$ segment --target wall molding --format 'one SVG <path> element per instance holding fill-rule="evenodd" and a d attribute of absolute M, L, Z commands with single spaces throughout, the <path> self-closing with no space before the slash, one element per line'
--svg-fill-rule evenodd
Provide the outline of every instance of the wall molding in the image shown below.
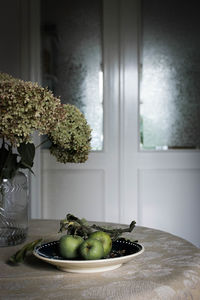
<path fill-rule="evenodd" d="M 29 48 L 30 72 L 29 76 L 31 81 L 41 83 L 41 76 L 40 71 L 41 67 L 40 62 L 41 58 L 40 57 L 40 0 L 29 0 L 29 37 L 30 35 L 29 44 Z M 42 185 L 41 166 L 41 150 L 42 149 L 38 148 L 35 155 L 34 164 L 33 170 L 35 175 L 30 174 L 31 186 L 31 191 L 30 195 L 31 199 L 31 218 L 41 218 L 42 214 L 41 209 L 41 189 Z M 40 144 L 40 136 L 36 133 L 34 133 L 33 138 L 35 145 Z"/>

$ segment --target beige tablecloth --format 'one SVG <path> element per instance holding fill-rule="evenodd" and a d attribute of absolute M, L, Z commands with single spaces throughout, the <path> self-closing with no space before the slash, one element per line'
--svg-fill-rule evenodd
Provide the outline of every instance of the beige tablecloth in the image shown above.
<path fill-rule="evenodd" d="M 29 257 L 25 264 L 15 267 L 6 264 L 6 260 L 22 245 L 5 248 L 0 248 L 0 299 L 21 299 L 33 300 L 44 299 L 64 299 L 77 300 L 81 299 L 94 300 L 102 299 L 111 300 L 127 300 L 131 299 L 138 300 L 158 299 L 165 300 L 187 299 L 200 300 L 200 250 L 190 243 L 182 239 L 164 232 L 143 227 L 136 227 L 131 234 L 127 235 L 132 239 L 137 239 L 145 248 L 145 252 L 135 258 L 131 261 L 115 270 L 100 273 L 84 274 L 67 273 L 59 270 L 55 267 L 40 260 L 33 256 Z M 41 220 L 34 220 L 30 222 L 30 226 L 28 242 L 48 234 L 59 230 L 59 221 Z"/>

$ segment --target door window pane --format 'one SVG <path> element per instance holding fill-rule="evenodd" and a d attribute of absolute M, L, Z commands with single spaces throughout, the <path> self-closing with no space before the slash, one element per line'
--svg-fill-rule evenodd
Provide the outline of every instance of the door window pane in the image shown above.
<path fill-rule="evenodd" d="M 142 11 L 141 32 L 141 62 L 140 95 L 140 123 L 141 145 L 142 149 L 181 149 L 200 148 L 200 52 L 200 22 L 198 5 L 198 1 L 172 0 L 165 1 L 155 0 L 142 0 L 141 11 Z"/>
<path fill-rule="evenodd" d="M 92 129 L 92 150 L 102 150 L 103 144 L 103 81 L 102 58 L 102 0 L 58 0 L 41 0 L 41 26 L 42 48 L 42 75 L 43 85 L 48 87 L 54 92 L 56 96 L 60 96 L 62 103 L 68 103 L 76 105 L 85 115 Z"/>

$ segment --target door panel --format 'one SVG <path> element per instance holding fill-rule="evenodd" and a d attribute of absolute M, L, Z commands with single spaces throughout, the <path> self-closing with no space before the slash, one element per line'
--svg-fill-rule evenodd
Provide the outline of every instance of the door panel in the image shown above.
<path fill-rule="evenodd" d="M 141 133 L 141 147 L 144 149 L 200 149 L 200 111 L 199 88 L 200 70 L 199 72 L 200 59 L 199 50 L 200 46 L 199 31 L 200 25 L 199 12 L 197 6 L 196 1 L 192 0 L 189 2 L 185 0 L 168 1 L 150 0 L 141 0 L 141 18 L 140 25 L 141 29 L 140 40 L 140 109 Z"/>
<path fill-rule="evenodd" d="M 87 219 L 91 219 L 91 216 L 95 220 L 100 221 L 104 219 L 105 211 L 104 195 L 105 191 L 104 189 L 105 185 L 105 178 L 103 170 L 92 170 L 88 169 L 84 170 L 68 170 L 53 170 L 53 173 L 49 170 L 43 172 L 43 188 L 46 192 L 43 203 L 44 218 L 59 219 L 64 218 L 67 212 L 69 212 L 78 216 L 83 216 Z"/>
<path fill-rule="evenodd" d="M 152 169 L 148 170 L 140 169 L 138 174 L 139 190 L 139 214 L 138 218 L 140 224 L 144 224 L 146 226 L 158 228 L 165 231 L 169 231 L 174 234 L 179 236 L 183 236 L 188 240 L 194 241 L 192 243 L 198 244 L 200 239 L 200 235 L 199 231 L 195 231 L 194 228 L 198 228 L 199 224 L 199 220 L 200 203 L 199 199 L 200 191 L 200 170 L 190 169 L 173 169 L 169 170 L 163 169 Z"/>
<path fill-rule="evenodd" d="M 92 137 L 91 146 L 93 150 L 102 150 L 103 146 L 103 81 L 103 66 L 102 23 L 102 0 L 59 0 L 59 2 L 55 0 L 41 0 L 41 38 L 42 84 L 49 87 L 56 96 L 60 97 L 62 103 L 69 103 L 75 105 L 83 112 L 92 128 Z"/>

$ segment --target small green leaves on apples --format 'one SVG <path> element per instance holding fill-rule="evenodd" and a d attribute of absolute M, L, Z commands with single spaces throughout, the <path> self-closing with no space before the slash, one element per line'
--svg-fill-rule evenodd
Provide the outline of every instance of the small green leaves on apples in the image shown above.
<path fill-rule="evenodd" d="M 110 235 L 108 233 L 101 231 L 96 231 L 91 234 L 90 234 L 89 238 L 97 239 L 98 240 L 102 243 L 104 251 L 104 255 L 102 256 L 106 257 L 110 252 L 112 248 L 112 241 Z"/>
<path fill-rule="evenodd" d="M 63 258 L 69 259 L 73 259 L 78 257 L 79 253 L 79 247 L 83 242 L 84 241 L 82 237 L 75 235 L 65 235 L 60 238 L 59 249 L 60 253 Z"/>
<path fill-rule="evenodd" d="M 101 259 L 104 255 L 104 251 L 103 246 L 101 242 L 102 241 L 96 240 L 98 239 L 89 238 L 82 243 L 79 248 L 79 252 L 82 258 L 88 260 L 92 260 Z"/>

